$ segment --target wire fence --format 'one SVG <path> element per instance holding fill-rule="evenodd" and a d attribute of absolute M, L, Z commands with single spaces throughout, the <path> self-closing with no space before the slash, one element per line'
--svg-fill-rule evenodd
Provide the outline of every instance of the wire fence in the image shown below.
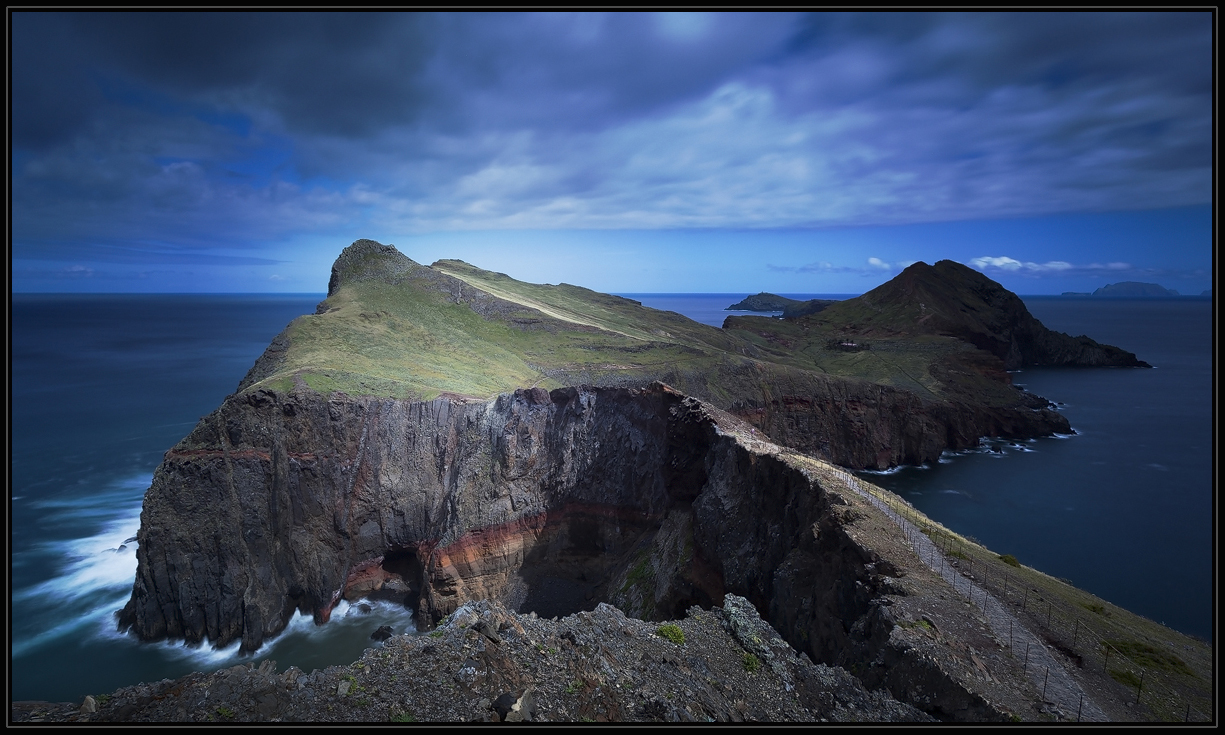
<path fill-rule="evenodd" d="M 1019 565 L 1004 561 L 979 546 L 931 521 L 900 497 L 838 469 L 836 475 L 859 494 L 885 505 L 924 564 L 946 577 L 967 600 L 987 613 L 990 606 L 1000 606 L 1037 627 L 1041 643 L 1060 652 L 1069 663 L 1086 672 L 1107 675 L 1121 686 L 1134 691 L 1133 705 L 1145 704 L 1161 721 L 1213 723 L 1211 699 L 1206 695 L 1189 695 L 1173 687 L 1176 678 L 1195 675 L 1177 655 L 1107 633 L 1102 617 L 1108 612 L 1100 604 L 1076 604 L 1044 594 L 1025 579 Z M 1028 672 L 1034 652 L 1031 642 L 1014 630 L 1009 616 L 1009 647 Z M 1086 716 L 1085 707 L 1093 705 L 1081 694 L 1076 706 L 1075 720 L 1099 719 Z M 1047 698 L 1050 668 L 1042 678 L 1043 699 Z"/>

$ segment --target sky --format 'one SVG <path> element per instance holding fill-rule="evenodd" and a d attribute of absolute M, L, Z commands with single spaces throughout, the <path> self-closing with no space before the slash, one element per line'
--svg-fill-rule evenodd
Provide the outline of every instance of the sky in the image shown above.
<path fill-rule="evenodd" d="M 574 283 L 605 292 L 863 293 L 917 261 L 957 260 L 1022 294 L 1059 294 L 1125 281 L 1153 282 L 1189 295 L 1212 287 L 1213 14 L 1209 12 L 841 13 L 88 13 L 11 11 L 10 22 L 11 288 L 13 292 L 323 292 L 339 250 L 360 237 L 389 243 L 420 264 L 453 257 L 533 283 Z"/>

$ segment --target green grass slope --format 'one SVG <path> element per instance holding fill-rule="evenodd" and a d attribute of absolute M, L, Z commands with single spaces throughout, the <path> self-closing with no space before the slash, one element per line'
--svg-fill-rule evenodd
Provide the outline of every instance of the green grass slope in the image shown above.
<path fill-rule="evenodd" d="M 360 240 L 344 252 L 334 268 L 328 296 L 315 314 L 296 318 L 247 378 L 242 386 L 286 390 L 301 383 L 317 391 L 421 399 L 448 393 L 484 398 L 527 385 L 551 388 L 573 383 L 627 384 L 667 378 L 692 383 L 694 377 L 753 369 L 754 358 L 738 352 L 746 346 L 718 329 L 698 324 L 678 314 L 649 309 L 633 301 L 568 285 L 548 286 L 523 283 L 455 261 L 442 261 L 431 268 L 415 263 L 392 248 Z M 718 379 L 705 382 L 718 389 Z"/>
<path fill-rule="evenodd" d="M 333 268 L 328 297 L 315 313 L 292 321 L 239 387 L 261 386 L 281 390 L 303 385 L 317 391 L 427 400 L 445 393 L 483 398 L 529 385 L 550 388 L 573 384 L 642 385 L 658 379 L 693 395 L 722 404 L 770 392 L 776 384 L 800 386 L 829 377 L 869 381 L 910 391 L 927 400 L 954 400 L 994 407 L 1019 406 L 1019 392 L 1011 387 L 999 359 L 965 334 L 1000 331 L 991 319 L 1004 322 L 1014 317 L 991 313 L 991 304 L 1007 306 L 1020 300 L 984 277 L 994 301 L 967 296 L 961 273 L 913 278 L 917 266 L 863 297 L 833 304 L 819 313 L 793 320 L 730 316 L 723 329 L 703 325 L 676 313 L 648 308 L 635 301 L 575 286 L 525 283 L 457 260 L 441 260 L 428 267 L 411 260 L 392 247 L 361 239 L 343 251 Z M 922 328 L 925 323 L 943 324 L 925 315 L 965 309 L 981 314 L 984 326 L 968 329 Z M 840 344 L 854 340 L 855 350 Z"/>

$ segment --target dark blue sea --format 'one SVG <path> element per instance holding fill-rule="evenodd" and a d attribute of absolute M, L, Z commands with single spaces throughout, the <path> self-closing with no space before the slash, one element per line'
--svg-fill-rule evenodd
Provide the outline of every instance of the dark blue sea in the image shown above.
<path fill-rule="evenodd" d="M 324 295 L 13 295 L 11 314 L 11 698 L 72 701 L 134 683 L 227 666 L 239 661 L 235 647 L 221 651 L 170 644 L 140 644 L 114 631 L 113 615 L 129 596 L 135 571 L 134 542 L 143 494 L 162 455 L 232 391 L 271 339 L 297 315 L 311 312 Z M 1116 301 L 1027 297 L 1030 310 L 1049 327 L 1119 345 L 1157 366 L 1154 370 L 1031 370 L 1013 376 L 1030 390 L 1059 402 L 1078 434 L 1068 438 L 1037 440 L 1003 450 L 952 456 L 927 469 L 910 468 L 869 478 L 898 491 L 931 516 L 999 551 L 1184 632 L 1210 639 L 1212 615 L 1212 535 L 1211 306 L 1208 300 Z M 370 611 L 342 606 L 325 627 L 300 618 L 255 655 L 306 670 L 356 660 L 379 624 L 412 631 L 407 611 L 376 603 Z M 652 307 L 679 312 L 704 323 L 721 326 L 728 306 L 749 294 L 623 294 Z M 799 294 L 792 298 L 834 298 L 829 295 Z"/>

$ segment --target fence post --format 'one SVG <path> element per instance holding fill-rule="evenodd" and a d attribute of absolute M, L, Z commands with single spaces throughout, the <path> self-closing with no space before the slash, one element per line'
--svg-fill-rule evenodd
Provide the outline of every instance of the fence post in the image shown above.
<path fill-rule="evenodd" d="M 1139 704 L 1140 700 L 1140 696 L 1143 684 L 1144 676 L 1147 669 L 1141 668 L 1141 674 L 1140 681 L 1137 687 L 1137 691 L 1136 704 Z"/>
<path fill-rule="evenodd" d="M 1103 669 L 1104 673 L 1107 669 L 1110 650 L 1109 644 L 1105 644 L 1105 656 Z"/>
<path fill-rule="evenodd" d="M 1014 647 L 1013 642 L 1014 642 L 1013 633 L 1013 621 L 1010 616 L 1009 625 L 1010 623 L 1010 652 L 1012 652 Z"/>
<path fill-rule="evenodd" d="M 1047 688 L 1047 684 L 1049 677 L 1049 666 L 1048 666 L 1045 673 L 1044 678 L 1044 682 L 1042 695 L 1042 699 L 1045 703 L 1045 696 Z"/>
<path fill-rule="evenodd" d="M 1083 693 L 1081 693 L 1078 705 L 1077 723 L 1081 722 L 1081 715 L 1083 704 Z"/>

